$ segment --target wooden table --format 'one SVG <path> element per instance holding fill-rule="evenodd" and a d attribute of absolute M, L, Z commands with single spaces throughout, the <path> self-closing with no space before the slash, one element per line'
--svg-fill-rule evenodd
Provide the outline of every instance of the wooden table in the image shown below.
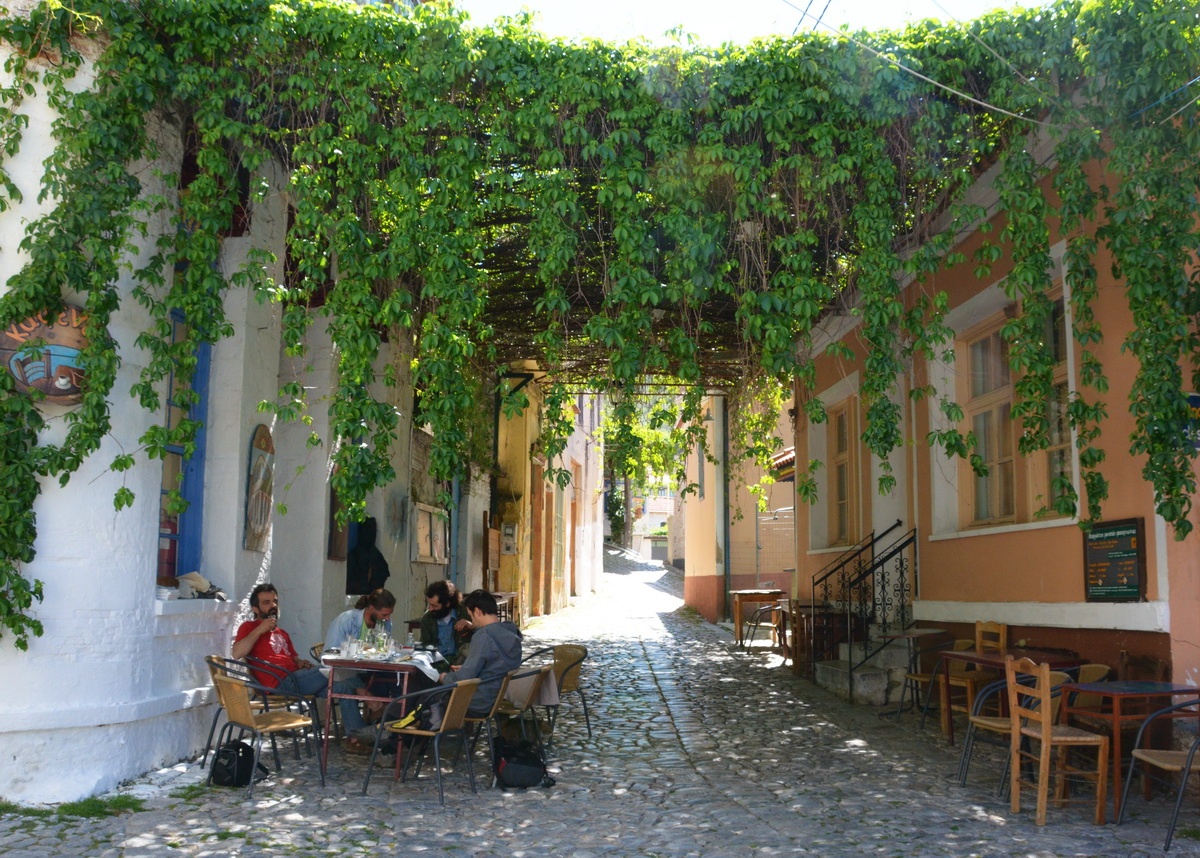
<path fill-rule="evenodd" d="M 1111 732 L 1112 786 L 1115 813 L 1120 809 L 1123 784 L 1121 772 L 1122 761 L 1121 724 L 1142 722 L 1156 710 L 1170 704 L 1164 701 L 1162 706 L 1141 707 L 1136 711 L 1122 711 L 1124 703 L 1182 696 L 1200 696 L 1198 687 L 1165 682 L 1128 680 L 1085 683 L 1070 683 L 1062 685 L 1063 701 L 1061 707 L 1061 718 L 1065 722 L 1073 715 L 1084 715 L 1092 719 L 1107 720 Z M 1074 698 L 1077 694 L 1097 695 L 1112 703 L 1107 706 L 1102 703 L 1100 708 L 1075 706 Z M 1184 711 L 1178 717 L 1194 716 L 1198 714 Z"/>
<path fill-rule="evenodd" d="M 409 674 L 420 669 L 410 661 L 393 661 L 360 657 L 349 658 L 336 654 L 324 654 L 321 659 L 324 666 L 329 668 L 327 698 L 328 704 L 331 708 L 340 699 L 351 699 L 359 701 L 389 703 L 393 698 L 370 695 L 334 693 L 335 676 L 338 671 L 394 673 L 400 686 L 400 694 L 408 693 L 408 678 Z M 326 712 L 321 757 L 321 771 L 326 772 L 329 742 L 333 719 L 331 712 Z"/>
<path fill-rule="evenodd" d="M 747 589 L 728 591 L 733 598 L 733 616 L 735 627 L 735 644 L 742 645 L 743 604 L 779 601 L 785 597 L 785 591 L 781 589 Z"/>
<path fill-rule="evenodd" d="M 492 595 L 496 598 L 498 610 L 498 615 L 500 620 L 505 621 L 516 622 L 516 598 L 518 594 L 515 592 L 493 592 Z"/>
<path fill-rule="evenodd" d="M 930 637 L 943 636 L 947 634 L 946 630 L 933 628 L 912 628 L 894 632 L 877 635 L 879 639 L 889 641 L 904 640 L 907 646 L 908 666 L 908 674 L 919 674 L 920 647 L 918 645 L 923 638 Z M 915 681 L 906 677 L 897 709 L 892 712 L 882 712 L 880 716 L 894 714 L 898 722 L 901 714 L 905 711 L 905 697 L 911 684 L 912 688 L 912 699 L 910 707 L 916 703 L 919 690 L 916 686 Z"/>
<path fill-rule="evenodd" d="M 977 665 L 986 669 L 991 669 L 1003 674 L 1007 657 L 1011 656 L 1015 659 L 1028 658 L 1039 664 L 1047 662 L 1052 670 L 1069 670 L 1081 666 L 1084 661 L 1077 656 L 1071 656 L 1060 653 L 1018 648 L 1011 648 L 1006 650 L 990 651 L 968 650 L 944 650 L 931 677 L 931 683 L 938 683 L 941 727 L 949 745 L 954 745 L 954 728 L 950 710 L 950 687 L 948 682 L 939 682 L 939 673 L 948 674 L 948 661 L 954 660 Z"/>

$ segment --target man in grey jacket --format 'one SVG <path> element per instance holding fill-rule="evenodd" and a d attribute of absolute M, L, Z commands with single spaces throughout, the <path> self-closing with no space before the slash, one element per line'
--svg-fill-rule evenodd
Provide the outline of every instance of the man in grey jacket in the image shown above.
<path fill-rule="evenodd" d="M 449 686 L 462 679 L 480 678 L 482 682 L 478 687 L 468 708 L 468 716 L 481 717 L 490 712 L 505 674 L 519 667 L 522 654 L 522 634 L 514 623 L 499 620 L 497 602 L 492 594 L 481 589 L 468 594 L 462 604 L 474 628 L 468 657 L 464 663 L 450 672 L 439 675 L 439 683 Z"/>

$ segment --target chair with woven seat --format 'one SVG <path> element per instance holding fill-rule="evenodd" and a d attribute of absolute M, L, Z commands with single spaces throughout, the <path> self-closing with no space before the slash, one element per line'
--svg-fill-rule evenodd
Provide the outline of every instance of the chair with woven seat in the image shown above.
<path fill-rule="evenodd" d="M 1158 710 L 1143 722 L 1135 740 L 1132 759 L 1127 771 L 1121 803 L 1117 817 L 1117 825 L 1123 824 L 1134 773 L 1140 762 L 1142 778 L 1148 780 L 1155 777 L 1150 769 L 1156 769 L 1168 775 L 1177 776 L 1179 780 L 1176 799 L 1165 837 L 1163 852 L 1169 851 L 1190 775 L 1200 772 L 1200 766 L 1196 765 L 1197 752 L 1200 748 L 1200 737 L 1195 738 L 1188 749 L 1158 749 L 1146 747 L 1157 726 L 1152 723 L 1158 718 L 1175 718 L 1182 710 L 1192 710 L 1200 706 L 1200 698 L 1184 701 Z"/>
<path fill-rule="evenodd" d="M 1080 684 L 1107 681 L 1112 673 L 1112 669 L 1107 665 L 1096 663 L 1089 663 L 1081 666 L 1078 670 L 1078 681 Z M 1072 700 L 1072 709 L 1089 708 L 1101 711 L 1104 704 L 1104 698 L 1098 694 L 1089 694 L 1085 692 L 1080 692 L 1073 695 Z M 1109 730 L 1111 725 L 1109 719 L 1101 717 L 1093 718 L 1075 711 L 1071 715 L 1072 723 L 1076 726 L 1081 726 L 1087 729 L 1100 729 Z"/>
<path fill-rule="evenodd" d="M 1057 708 L 1052 701 L 1053 690 L 1048 663 L 1036 664 L 1026 657 L 1016 661 L 1010 656 L 1005 660 L 1010 724 L 1010 775 L 1012 813 L 1019 812 L 1022 786 L 1036 789 L 1036 825 L 1045 825 L 1051 775 L 1056 775 L 1055 802 L 1060 805 L 1067 801 L 1067 778 L 1085 779 L 1095 784 L 1095 823 L 1102 826 L 1105 821 L 1105 802 L 1110 741 L 1108 737 L 1055 722 Z M 1070 748 L 1096 748 L 1096 765 L 1094 769 L 1083 768 L 1067 755 Z M 1027 760 L 1037 764 L 1037 781 L 1025 780 L 1022 763 Z M 1036 744 L 1036 752 L 1026 746 Z M 1057 756 L 1056 764 L 1052 767 L 1052 758 Z"/>
<path fill-rule="evenodd" d="M 539 649 L 524 658 L 522 664 L 546 654 L 552 654 L 554 674 L 560 703 L 546 707 L 552 735 L 556 727 L 562 698 L 565 694 L 572 693 L 578 694 L 582 705 L 588 736 L 593 737 L 587 701 L 583 691 L 581 679 L 583 662 L 588 657 L 588 648 L 577 644 L 559 644 Z"/>
<path fill-rule="evenodd" d="M 275 738 L 278 733 L 287 732 L 304 736 L 307 746 L 314 723 L 308 715 L 283 709 L 255 712 L 251 705 L 251 686 L 229 675 L 216 674 L 214 681 L 220 703 L 225 711 L 227 720 L 218 736 L 217 747 L 223 746 L 227 738 L 232 738 L 234 728 L 238 728 L 240 737 L 249 732 L 253 738 L 254 757 L 251 772 L 257 771 L 263 738 L 270 737 L 276 770 L 281 772 L 281 763 Z M 324 773 L 318 757 L 318 768 L 322 786 L 325 785 Z M 252 775 L 248 787 L 247 798 L 251 797 L 255 779 Z M 211 785 L 213 774 L 210 766 L 208 781 Z"/>
<path fill-rule="evenodd" d="M 952 717 L 953 712 L 961 712 L 968 715 L 973 711 L 975 698 L 979 689 L 1002 678 L 1000 674 L 989 670 L 983 670 L 974 665 L 951 661 L 947 672 L 939 677 L 939 681 L 948 684 L 951 689 L 958 688 L 964 689 L 962 702 L 951 701 L 950 713 L 943 717 Z M 975 625 L 974 649 L 979 652 L 1001 652 L 1007 649 L 1007 626 L 1001 623 L 986 621 L 978 621 Z"/>
<path fill-rule="evenodd" d="M 959 772 L 959 786 L 965 786 L 976 743 L 980 739 L 1009 750 L 1011 742 L 1011 719 L 1006 715 L 984 715 L 983 710 L 993 698 L 1001 699 L 1007 692 L 1007 679 L 1002 679 L 979 689 L 969 719 L 960 757 Z M 1060 671 L 1051 671 L 1049 677 L 1052 687 L 1053 721 L 1057 722 L 1061 699 L 1060 687 L 1072 679 L 1068 673 Z M 1003 795 L 1009 784 L 1009 766 L 1011 761 L 1006 752 L 1006 761 L 1000 781 L 997 787 L 997 795 Z"/>
<path fill-rule="evenodd" d="M 436 727 L 422 727 L 417 723 L 407 723 L 405 718 L 387 720 L 386 716 L 380 719 L 363 786 L 363 796 L 367 793 L 376 758 L 384 735 L 391 734 L 400 740 L 396 750 L 396 776 L 405 783 L 414 757 L 418 762 L 414 777 L 418 779 L 425 750 L 432 747 L 440 803 L 444 806 L 444 791 L 442 775 L 441 744 L 446 737 L 456 737 L 465 744 L 468 740 L 465 722 L 467 710 L 481 680 L 474 678 L 461 680 L 452 685 L 435 687 L 398 696 L 392 700 L 386 711 L 406 710 L 414 704 L 433 706 L 437 704 L 444 706 L 441 723 Z M 477 794 L 472 756 L 469 752 L 465 756 L 470 789 Z M 413 741 L 407 752 L 402 754 L 403 740 L 407 738 Z"/>
<path fill-rule="evenodd" d="M 226 676 L 247 685 L 251 698 L 251 708 L 255 711 L 266 711 L 272 708 L 279 710 L 288 709 L 298 704 L 304 704 L 303 699 L 293 695 L 288 695 L 260 685 L 248 666 L 238 660 L 216 655 L 204 657 L 215 686 L 215 678 L 220 675 Z M 205 748 L 201 758 L 201 767 L 206 766 L 208 753 L 213 749 L 213 741 L 221 714 L 225 710 L 218 697 Z M 296 758 L 299 759 L 298 744 L 295 748 Z"/>
<path fill-rule="evenodd" d="M 320 729 L 324 720 L 321 716 L 325 714 L 333 718 L 331 724 L 335 729 L 335 735 L 340 735 L 337 717 L 336 707 L 329 707 L 326 700 L 318 694 L 302 694 L 298 692 L 282 692 L 278 690 L 284 683 L 291 672 L 279 666 L 253 656 L 246 656 L 244 660 L 262 684 L 266 682 L 260 678 L 265 674 L 273 677 L 274 685 L 268 686 L 270 695 L 279 696 L 290 699 L 289 708 L 296 708 L 298 700 L 302 700 L 309 714 L 313 716 L 316 729 Z"/>
<path fill-rule="evenodd" d="M 464 715 L 464 722 L 470 733 L 468 753 L 474 753 L 480 734 L 486 729 L 488 741 L 488 750 L 492 763 L 492 770 L 495 771 L 495 739 L 499 732 L 498 721 L 500 708 L 506 699 L 509 684 L 514 675 L 528 673 L 532 673 L 537 671 L 527 671 L 523 673 L 521 668 L 517 668 L 505 674 L 497 693 L 491 709 L 485 714 L 476 716 Z M 453 762 L 457 763 L 458 755 Z M 493 733 L 493 725 L 497 726 Z"/>
<path fill-rule="evenodd" d="M 943 718 L 953 717 L 953 712 L 963 712 L 969 715 L 974 707 L 974 702 L 979 689 L 1000 679 L 1000 675 L 991 671 L 981 670 L 975 665 L 953 659 L 946 659 L 944 671 L 937 675 L 938 685 L 949 685 L 948 697 L 956 689 L 962 689 L 962 697 L 958 700 L 951 699 L 949 713 L 942 713 Z M 957 639 L 952 646 L 953 651 L 968 651 L 976 648 L 976 642 L 970 639 Z M 920 682 L 922 675 L 915 674 L 913 678 Z"/>
<path fill-rule="evenodd" d="M 497 716 L 517 722 L 523 739 L 528 739 L 526 728 L 530 715 L 535 733 L 535 740 L 539 750 L 544 754 L 542 727 L 537 718 L 534 708 L 538 705 L 543 684 L 549 680 L 554 668 L 554 664 L 547 664 L 540 667 L 526 670 L 511 677 L 507 685 L 505 696 L 498 699 L 495 709 Z M 547 710 L 553 708 L 547 705 Z"/>

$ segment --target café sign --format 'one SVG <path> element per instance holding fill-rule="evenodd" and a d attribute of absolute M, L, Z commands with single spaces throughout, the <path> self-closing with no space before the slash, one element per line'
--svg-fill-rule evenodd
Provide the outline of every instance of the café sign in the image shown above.
<path fill-rule="evenodd" d="M 62 404 L 73 404 L 79 402 L 85 373 L 80 364 L 80 353 L 86 342 L 82 328 L 86 315 L 81 308 L 68 304 L 62 312 L 47 319 L 44 313 L 12 325 L 0 335 L 0 361 L 3 367 L 14 379 L 19 391 L 36 390 L 44 394 L 47 401 Z"/>

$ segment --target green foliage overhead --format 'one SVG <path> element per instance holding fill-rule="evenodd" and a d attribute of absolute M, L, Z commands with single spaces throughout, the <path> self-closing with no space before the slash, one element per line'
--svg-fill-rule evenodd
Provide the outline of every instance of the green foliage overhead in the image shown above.
<path fill-rule="evenodd" d="M 1048 217 L 1066 229 L 1082 387 L 1068 412 L 1079 441 L 1088 516 L 1096 516 L 1106 492 L 1099 439 L 1106 409 L 1104 371 L 1096 359 L 1096 266 L 1113 265 L 1123 278 L 1135 329 L 1124 345 L 1140 367 L 1128 407 L 1138 422 L 1126 448 L 1141 459 L 1159 511 L 1182 537 L 1190 528 L 1194 451 L 1181 441 L 1187 415 L 1183 389 L 1197 386 L 1198 232 L 1200 27 L 1195 6 L 1168 0 L 1067 1 L 1040 11 L 995 13 L 960 27 L 923 22 L 899 32 L 796 36 L 714 49 L 553 42 L 516 20 L 483 30 L 464 29 L 462 15 L 437 4 L 407 9 L 295 0 L 83 0 L 69 8 L 55 2 L 0 20 L 8 55 L 0 88 L 0 211 L 19 197 L 2 160 L 21 149 L 28 99 L 46 96 L 60 113 L 42 187 L 56 207 L 25 229 L 26 262 L 0 299 L 0 323 L 6 326 L 73 298 L 89 311 L 88 386 L 62 443 L 42 444 L 39 409 L 0 376 L 0 483 L 0 619 L 21 645 L 41 628 L 28 612 L 41 587 L 21 577 L 36 535 L 33 507 L 41 478 L 68 479 L 108 430 L 118 359 L 106 324 L 125 299 L 117 280 L 132 265 L 133 294 L 153 320 L 137 344 L 149 354 L 133 394 L 155 410 L 168 372 L 188 373 L 196 344 L 230 335 L 222 298 L 230 287 L 250 287 L 281 306 L 286 347 L 299 356 L 312 319 L 327 314 L 339 359 L 329 444 L 350 510 L 392 476 L 387 452 L 397 426 L 394 407 L 367 394 L 373 382 L 401 383 L 378 359 L 385 335 L 407 355 L 423 418 L 434 428 L 433 475 L 447 478 L 477 454 L 479 401 L 500 389 L 504 414 L 520 407 L 497 380 L 496 368 L 526 358 L 550 372 L 541 450 L 553 461 L 570 427 L 570 391 L 582 386 L 619 395 L 652 376 L 734 393 L 799 382 L 804 410 L 815 418 L 816 324 L 834 308 L 855 308 L 864 364 L 865 444 L 883 458 L 901 441 L 896 379 L 913 355 L 940 356 L 949 348 L 944 296 L 933 285 L 956 231 L 997 213 L 1009 227 L 978 263 L 982 276 L 1007 253 L 1013 294 L 1035 300 L 1047 285 Z M 215 264 L 235 209 L 238 165 L 255 173 L 271 162 L 285 169 L 293 215 L 287 241 L 294 278 L 269 283 L 262 252 L 231 274 Z M 144 194 L 131 163 L 157 155 L 147 116 L 180 134 L 194 128 L 196 176 L 177 200 Z M 1046 357 L 1029 337 L 1012 354 L 1020 361 L 1023 450 L 1045 446 Z M 995 163 L 1006 168 L 999 204 L 986 213 L 961 204 L 965 188 Z M 179 228 L 156 239 L 151 260 L 132 253 L 151 216 L 165 211 Z M 299 419 L 307 408 L 302 387 L 289 384 L 267 408 Z M 173 438 L 159 428 L 142 439 L 150 456 L 166 443 L 189 444 L 196 427 L 185 422 Z M 950 430 L 930 439 L 952 454 L 971 455 L 971 441 Z M 742 448 L 762 455 L 774 420 L 759 419 Z M 172 345 L 166 323 L 173 310 L 187 314 L 190 340 Z M 699 394 L 682 398 L 682 425 L 699 423 Z M 74 81 L 86 52 L 96 71 L 90 88 Z M 926 288 L 900 290 L 907 277 Z"/>

